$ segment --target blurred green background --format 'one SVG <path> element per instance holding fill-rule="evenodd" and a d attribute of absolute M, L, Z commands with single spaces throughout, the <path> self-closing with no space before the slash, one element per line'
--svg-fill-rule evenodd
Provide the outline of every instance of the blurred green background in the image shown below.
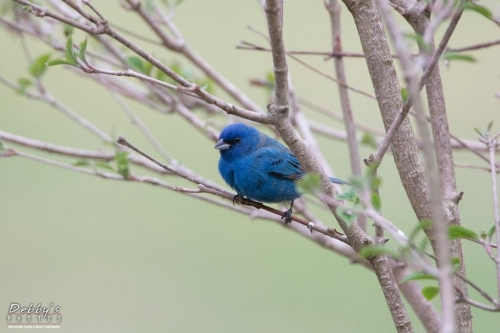
<path fill-rule="evenodd" d="M 63 316 L 62 331 L 70 332 L 393 332 L 390 315 L 374 274 L 276 224 L 248 218 L 179 194 L 148 185 L 104 180 L 18 158 L 0 159 L 0 306 L 6 313 L 11 302 L 60 305 Z M 241 39 L 265 46 L 265 40 L 247 29 L 246 24 L 266 32 L 265 17 L 257 1 L 187 0 L 177 10 L 176 21 L 188 44 L 242 90 L 263 106 L 267 103 L 266 94 L 248 84 L 249 78 L 261 77 L 272 68 L 270 53 L 235 50 Z M 451 130 L 455 134 L 468 139 L 477 139 L 473 127 L 483 128 L 494 119 L 494 131 L 500 131 L 500 100 L 493 95 L 500 90 L 500 46 L 471 53 L 478 63 L 454 62 L 447 68 L 441 65 Z M 48 105 L 27 99 L 0 84 L 0 130 L 52 143 L 96 150 L 103 145 L 97 138 Z M 120 134 L 152 153 L 152 148 L 128 119 L 110 94 L 87 78 L 60 66 L 49 68 L 44 83 L 56 97 L 108 133 Z M 135 113 L 143 119 L 167 150 L 177 159 L 201 174 L 223 184 L 217 171 L 218 153 L 209 141 L 177 115 L 162 115 L 130 102 Z M 285 45 L 288 50 L 331 50 L 329 20 L 322 1 L 289 1 L 285 2 Z M 493 220 L 490 176 L 485 171 L 457 169 L 458 188 L 466 193 L 460 204 L 463 225 L 477 231 L 489 228 Z M 408 233 L 416 222 L 397 175 L 392 158 L 388 155 L 380 169 L 384 215 Z M 335 110 L 340 111 L 336 85 L 290 60 L 289 65 L 298 94 Z M 450 43 L 450 47 L 459 47 L 499 38 L 499 28 L 476 13 L 466 12 Z M 19 37 L 0 29 L 0 73 L 14 80 L 28 75 L 28 66 Z M 496 296 L 494 266 L 480 246 L 466 242 L 464 246 L 468 277 Z M 110 21 L 145 35 L 153 35 L 133 13 L 125 11 L 114 1 L 98 2 L 93 2 Z M 348 178 L 350 174 L 346 144 L 319 137 L 319 143 L 339 178 Z M 382 128 L 376 102 L 351 92 L 355 120 Z M 350 85 L 372 92 L 364 59 L 345 59 Z M 342 8 L 343 47 L 347 51 L 362 51 L 348 10 Z M 500 315 L 473 310 L 475 332 L 492 332 L 500 326 Z M 180 58 L 176 55 L 137 41 L 169 65 Z M 301 58 L 334 76 L 333 64 L 315 56 Z M 454 160 L 485 166 L 484 162 L 467 152 L 456 152 Z M 30 51 L 35 56 L 48 51 L 47 47 L 27 37 Z M 305 109 L 307 115 L 340 129 L 341 125 Z M 498 0 L 482 1 L 498 15 L 500 11 Z M 321 211 L 317 214 L 330 226 L 337 226 L 331 216 Z M 416 332 L 423 332 L 422 326 L 410 310 Z M 186 184 L 174 178 L 164 177 L 173 184 Z M 83 40 L 84 34 L 75 32 L 75 41 Z M 362 158 L 374 150 L 364 146 Z M 90 38 L 89 49 L 95 49 L 96 43 Z M 23 151 L 42 153 L 19 147 Z"/>

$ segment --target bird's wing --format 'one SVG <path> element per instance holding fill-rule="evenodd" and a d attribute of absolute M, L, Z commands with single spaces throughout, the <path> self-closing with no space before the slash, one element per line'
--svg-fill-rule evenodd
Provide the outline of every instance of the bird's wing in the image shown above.
<path fill-rule="evenodd" d="M 259 150 L 257 157 L 258 163 L 260 164 L 259 168 L 266 170 L 268 174 L 274 177 L 283 179 L 296 180 L 303 178 L 306 174 L 297 158 L 287 149 L 279 149 L 282 147 L 266 147 Z"/>

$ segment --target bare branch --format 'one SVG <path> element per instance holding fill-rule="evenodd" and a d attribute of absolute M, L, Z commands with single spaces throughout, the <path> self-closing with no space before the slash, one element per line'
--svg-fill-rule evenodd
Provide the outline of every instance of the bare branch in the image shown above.
<path fill-rule="evenodd" d="M 109 143 L 113 141 L 111 137 L 89 121 L 79 115 L 71 109 L 60 102 L 56 99 L 44 88 L 43 91 L 39 93 L 33 93 L 28 91 L 24 93 L 28 98 L 38 100 L 46 103 L 52 106 L 73 120 L 80 125 L 94 134 L 102 140 Z M 20 90 L 20 86 L 14 83 L 8 79 L 1 75 L 0 76 L 0 82 L 12 89 L 18 91 Z"/>
<path fill-rule="evenodd" d="M 334 64 L 336 75 L 340 82 L 345 83 L 342 85 L 338 85 L 340 99 L 344 123 L 345 125 L 350 162 L 352 174 L 356 176 L 361 176 L 361 167 L 358 142 L 356 134 L 356 130 L 347 87 L 347 77 L 345 71 L 344 63 L 342 57 L 334 57 Z M 326 1 L 325 4 L 326 8 L 330 15 L 332 38 L 332 46 L 333 52 L 342 52 L 341 30 L 340 23 L 340 5 L 338 0 L 330 0 L 327 5 Z M 357 220 L 362 230 L 366 231 L 366 218 L 363 216 Z M 383 233 L 377 236 L 383 237 Z"/>
<path fill-rule="evenodd" d="M 149 141 L 158 153 L 169 163 L 174 162 L 171 156 L 167 153 L 163 147 L 157 140 L 140 118 L 136 116 L 125 102 L 121 96 L 115 92 L 112 93 L 117 102 L 130 119 L 134 125 L 136 125 L 144 135 Z"/>

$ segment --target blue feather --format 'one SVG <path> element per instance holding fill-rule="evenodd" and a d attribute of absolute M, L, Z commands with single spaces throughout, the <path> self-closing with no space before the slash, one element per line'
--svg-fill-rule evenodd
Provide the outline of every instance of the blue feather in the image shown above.
<path fill-rule="evenodd" d="M 218 144 L 214 147 L 220 150 L 219 171 L 222 177 L 230 187 L 234 189 L 239 195 L 257 201 L 270 203 L 290 201 L 297 199 L 300 195 L 296 190 L 295 181 L 304 177 L 306 173 L 298 160 L 289 149 L 274 139 L 252 127 L 241 123 L 237 123 L 226 126 L 220 134 Z M 332 182 L 340 184 L 349 184 L 341 179 L 330 178 Z"/>

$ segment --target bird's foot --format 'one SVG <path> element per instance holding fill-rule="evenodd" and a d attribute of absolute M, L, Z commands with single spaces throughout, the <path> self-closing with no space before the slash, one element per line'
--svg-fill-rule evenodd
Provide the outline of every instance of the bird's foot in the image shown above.
<path fill-rule="evenodd" d="M 285 211 L 282 216 L 281 219 L 284 219 L 285 224 L 291 223 L 292 221 L 292 209 L 288 209 L 290 210 Z"/>
<path fill-rule="evenodd" d="M 237 194 L 233 197 L 232 202 L 234 207 L 235 203 L 236 200 L 238 203 L 242 203 L 243 197 L 238 194 Z"/>

